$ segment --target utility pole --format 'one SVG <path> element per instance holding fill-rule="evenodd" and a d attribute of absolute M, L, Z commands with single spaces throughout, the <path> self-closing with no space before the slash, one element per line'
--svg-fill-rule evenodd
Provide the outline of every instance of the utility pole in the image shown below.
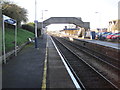
<path fill-rule="evenodd" d="M 2 1 L 0 1 L 0 35 L 1 33 L 0 38 L 0 56 L 2 56 L 2 5 Z M 0 59 L 0 64 L 2 64 L 2 57 Z"/>
<path fill-rule="evenodd" d="M 0 1 L 0 90 L 2 90 L 2 20 L 3 22 L 2 17 L 2 1 Z"/>
<path fill-rule="evenodd" d="M 101 13 L 99 12 L 95 12 L 95 14 L 98 14 L 98 18 L 97 16 L 98 20 L 98 26 L 97 27 L 101 29 L 102 28 L 101 21 Z"/>

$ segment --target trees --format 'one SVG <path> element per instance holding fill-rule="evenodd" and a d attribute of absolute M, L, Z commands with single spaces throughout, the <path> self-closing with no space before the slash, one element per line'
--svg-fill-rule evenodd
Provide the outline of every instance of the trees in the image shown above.
<path fill-rule="evenodd" d="M 25 8 L 21 8 L 21 7 L 11 2 L 5 1 L 4 1 L 2 5 L 2 12 L 3 14 L 12 18 L 16 20 L 17 20 L 18 28 L 19 26 L 20 28 L 21 22 L 27 22 L 28 18 L 27 17 L 27 10 Z"/>

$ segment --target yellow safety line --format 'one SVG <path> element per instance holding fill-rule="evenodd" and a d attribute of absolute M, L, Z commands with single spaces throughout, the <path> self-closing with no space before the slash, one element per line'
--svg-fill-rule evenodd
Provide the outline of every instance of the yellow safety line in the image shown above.
<path fill-rule="evenodd" d="M 47 52 L 48 42 L 46 45 L 46 52 L 44 65 L 43 80 L 42 81 L 42 90 L 46 90 L 46 83 L 47 71 L 47 56 L 48 50 Z"/>

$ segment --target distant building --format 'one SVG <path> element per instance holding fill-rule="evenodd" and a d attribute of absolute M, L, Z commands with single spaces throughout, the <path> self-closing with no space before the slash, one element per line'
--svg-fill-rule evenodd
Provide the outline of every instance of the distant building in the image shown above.
<path fill-rule="evenodd" d="M 73 35 L 77 35 L 79 30 L 78 28 L 66 28 L 63 30 L 60 31 L 66 33 L 64 34 Z"/>
<path fill-rule="evenodd" d="M 73 28 L 67 28 L 65 25 L 65 28 L 59 32 L 61 32 L 65 34 L 66 35 L 75 36 L 84 38 L 85 36 L 85 29 L 78 26 L 77 26 Z"/>
<path fill-rule="evenodd" d="M 109 22 L 108 30 L 106 31 L 115 33 L 117 32 L 120 32 L 120 20 L 111 20 L 113 21 L 109 21 Z"/>

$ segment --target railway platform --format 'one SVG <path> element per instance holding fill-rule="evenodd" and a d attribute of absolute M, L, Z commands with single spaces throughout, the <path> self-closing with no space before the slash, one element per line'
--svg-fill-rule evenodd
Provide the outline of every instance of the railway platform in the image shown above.
<path fill-rule="evenodd" d="M 84 41 L 92 43 L 97 44 L 108 47 L 116 49 L 119 49 L 120 51 L 120 43 L 115 43 L 104 41 L 96 40 L 84 39 Z"/>
<path fill-rule="evenodd" d="M 106 41 L 98 40 L 94 39 L 80 38 L 75 36 L 71 36 L 67 35 L 69 36 L 62 36 L 68 38 L 72 40 L 74 39 L 85 42 L 96 44 L 103 46 L 108 47 L 115 49 L 119 49 L 120 51 L 120 43 L 118 42 L 115 43 Z"/>
<path fill-rule="evenodd" d="M 46 47 L 46 37 L 40 38 L 42 37 L 38 38 L 38 48 L 40 49 L 36 49 L 34 45 L 34 43 L 31 43 L 27 45 L 19 52 L 17 56 L 13 57 L 9 57 L 11 58 L 8 60 L 7 59 L 7 64 L 3 64 L 2 67 L 2 87 L 3 89 L 1 90 L 24 90 L 24 88 L 29 90 L 39 90 L 41 88 L 42 82 L 44 64 Z"/>

